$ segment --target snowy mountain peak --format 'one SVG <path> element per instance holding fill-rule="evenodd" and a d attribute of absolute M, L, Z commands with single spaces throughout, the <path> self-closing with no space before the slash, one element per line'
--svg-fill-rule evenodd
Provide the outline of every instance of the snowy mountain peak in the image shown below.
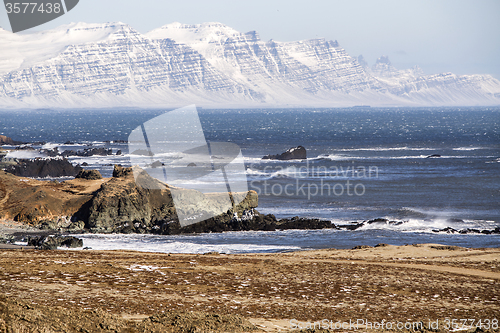
<path fill-rule="evenodd" d="M 192 25 L 176 22 L 174 23 L 165 25 L 159 28 L 146 33 L 146 36 L 152 39 L 162 39 L 169 38 L 177 41 L 181 41 L 187 43 L 202 42 L 207 43 L 224 41 L 224 40 L 242 35 L 242 33 L 219 22 L 207 22 L 205 23 Z"/>
<path fill-rule="evenodd" d="M 139 34 L 133 28 L 126 24 L 121 22 L 106 23 L 102 24 L 78 22 L 60 26 L 54 29 L 38 32 L 17 34 L 7 31 L 0 31 L 0 54 L 0 75 L 4 74 L 11 71 L 29 67 L 55 57 L 61 53 L 70 45 L 79 45 L 87 43 L 97 42 L 109 39 L 118 39 L 122 38 L 124 34 Z"/>

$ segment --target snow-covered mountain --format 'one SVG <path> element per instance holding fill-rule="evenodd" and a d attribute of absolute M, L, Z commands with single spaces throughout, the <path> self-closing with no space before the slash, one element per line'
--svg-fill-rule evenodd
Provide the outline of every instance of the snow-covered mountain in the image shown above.
<path fill-rule="evenodd" d="M 378 105 L 500 105 L 500 82 L 489 75 L 472 75 L 458 76 L 450 73 L 425 75 L 417 67 L 407 70 L 395 70 L 387 57 L 381 57 L 371 69 L 363 61 L 352 57 L 336 42 L 317 39 L 293 42 L 261 41 L 256 32 L 241 33 L 220 23 L 206 23 L 197 25 L 169 24 L 143 35 L 124 23 L 94 24 L 77 23 L 40 33 L 26 34 L 14 34 L 0 29 L 0 107 L 79 107 L 136 106 L 149 107 L 167 106 L 171 107 L 195 103 L 200 105 L 226 107 L 245 106 L 344 106 L 365 104 Z"/>

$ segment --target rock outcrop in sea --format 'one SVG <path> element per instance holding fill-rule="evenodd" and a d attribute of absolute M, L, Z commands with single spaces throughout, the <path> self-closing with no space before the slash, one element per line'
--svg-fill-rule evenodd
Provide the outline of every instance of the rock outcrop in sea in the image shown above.
<path fill-rule="evenodd" d="M 286 160 L 305 159 L 307 159 L 307 154 L 306 149 L 302 146 L 298 146 L 289 149 L 281 154 L 271 155 L 270 154 L 263 157 L 262 159 Z"/>
<path fill-rule="evenodd" d="M 88 209 L 83 210 L 82 219 L 86 221 L 86 227 L 94 232 L 151 232 L 162 233 L 162 230 L 167 230 L 166 226 L 177 221 L 177 216 L 172 197 L 168 186 L 164 189 L 149 189 L 158 188 L 162 186 L 149 186 L 145 188 L 137 185 L 132 169 L 115 166 L 112 178 L 103 184 L 88 203 Z M 249 191 L 242 202 L 236 206 L 235 211 L 218 218 L 220 222 L 228 222 L 236 212 L 240 217 L 244 211 L 258 207 L 258 195 L 253 191 Z M 218 204 L 217 193 L 211 196 L 206 195 L 204 200 L 198 203 L 198 209 L 209 211 Z M 140 183 L 159 182 L 144 172 L 140 176 Z"/>
<path fill-rule="evenodd" d="M 63 236 L 60 235 L 56 236 L 33 236 L 27 238 L 27 246 L 33 246 L 40 249 L 47 250 L 53 250 L 58 248 L 56 247 L 63 247 L 74 248 L 83 247 L 83 242 L 82 240 L 72 236 Z"/>
<path fill-rule="evenodd" d="M 101 147 L 97 148 L 86 148 L 88 149 L 73 151 L 75 150 L 65 150 L 64 152 L 60 153 L 60 156 L 68 157 L 69 156 L 79 156 L 86 157 L 93 156 L 97 155 L 102 156 L 112 155 L 112 149 L 108 149 Z"/>
<path fill-rule="evenodd" d="M 37 178 L 52 177 L 63 177 L 67 176 L 72 177 L 76 176 L 79 172 L 83 170 L 79 165 L 74 166 L 66 159 L 46 159 L 39 158 L 35 159 L 20 159 L 17 164 L 6 166 L 5 171 L 14 175 L 22 177 L 33 177 Z"/>

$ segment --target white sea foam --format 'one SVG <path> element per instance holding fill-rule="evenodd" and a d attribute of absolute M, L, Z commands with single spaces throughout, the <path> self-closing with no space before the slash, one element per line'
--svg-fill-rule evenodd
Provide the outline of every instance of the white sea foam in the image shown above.
<path fill-rule="evenodd" d="M 467 235 L 457 234 L 435 233 L 432 229 L 441 229 L 451 225 L 448 221 L 437 219 L 430 221 L 415 219 L 409 219 L 404 224 L 398 225 L 379 223 L 366 224 L 357 230 L 353 231 L 331 229 L 307 230 L 246 231 L 187 235 L 150 235 L 96 234 L 74 235 L 83 239 L 84 246 L 97 250 L 130 250 L 147 252 L 170 253 L 189 253 L 200 254 L 214 251 L 227 254 L 250 253 L 266 253 L 295 251 L 309 249 L 332 248 L 351 248 L 356 245 L 365 244 L 374 245 L 382 241 L 394 245 L 412 243 L 435 243 L 475 247 L 489 247 L 498 245 L 498 235 L 481 235 L 475 234 Z M 147 267 L 137 264 L 130 269 L 143 270 L 158 270 L 156 266 Z M 464 221 L 465 225 L 477 225 L 477 221 Z M 490 229 L 499 223 L 488 222 Z"/>
<path fill-rule="evenodd" d="M 13 150 L 8 153 L 5 157 L 5 158 L 9 159 L 13 158 L 20 159 L 27 159 L 42 158 L 46 157 L 45 155 L 36 150 Z"/>
<path fill-rule="evenodd" d="M 384 147 L 362 148 L 350 148 L 338 149 L 338 151 L 350 152 L 351 151 L 428 151 L 441 150 L 441 148 L 418 147 L 408 147 L 404 146 L 406 147 Z"/>
<path fill-rule="evenodd" d="M 456 148 L 453 148 L 453 150 L 460 151 L 471 151 L 475 150 L 484 149 L 483 147 L 460 147 Z"/>
<path fill-rule="evenodd" d="M 149 252 L 172 253 L 195 253 L 200 254 L 215 251 L 221 253 L 252 253 L 277 252 L 293 250 L 300 250 L 301 246 L 285 245 L 257 244 L 239 243 L 227 242 L 229 241 L 237 241 L 236 239 L 232 240 L 235 233 L 230 237 L 227 232 L 219 234 L 211 234 L 195 235 L 186 237 L 170 236 L 146 235 L 99 234 L 87 235 L 76 235 L 76 237 L 82 238 L 84 246 L 92 248 L 94 250 L 129 250 Z"/>
<path fill-rule="evenodd" d="M 414 159 L 420 159 L 431 158 L 430 155 L 422 155 L 424 154 L 416 155 L 412 155 L 390 156 L 354 156 L 335 154 L 324 154 L 310 160 L 324 160 L 337 161 L 360 160 L 385 160 Z M 469 159 L 474 157 L 469 156 L 457 155 L 441 155 L 435 158 L 446 159 Z M 481 156 L 481 158 L 491 158 L 495 156 Z"/>

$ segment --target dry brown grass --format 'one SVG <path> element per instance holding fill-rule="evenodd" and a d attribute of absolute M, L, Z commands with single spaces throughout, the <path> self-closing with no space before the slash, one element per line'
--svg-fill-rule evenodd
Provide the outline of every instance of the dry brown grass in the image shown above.
<path fill-rule="evenodd" d="M 431 246 L 415 247 L 411 246 L 399 247 L 390 246 L 370 249 L 309 251 L 283 254 L 223 255 L 206 255 L 162 254 L 114 251 L 65 251 L 7 250 L 0 252 L 0 292 L 12 298 L 52 308 L 59 306 L 72 311 L 92 311 L 96 309 L 130 319 L 172 313 L 195 313 L 237 316 L 265 326 L 276 321 L 283 323 L 292 318 L 302 321 L 313 321 L 325 319 L 342 320 L 361 318 L 370 320 L 421 321 L 450 318 L 498 319 L 500 311 L 500 274 L 497 269 L 500 249 L 466 250 L 435 249 Z"/>

